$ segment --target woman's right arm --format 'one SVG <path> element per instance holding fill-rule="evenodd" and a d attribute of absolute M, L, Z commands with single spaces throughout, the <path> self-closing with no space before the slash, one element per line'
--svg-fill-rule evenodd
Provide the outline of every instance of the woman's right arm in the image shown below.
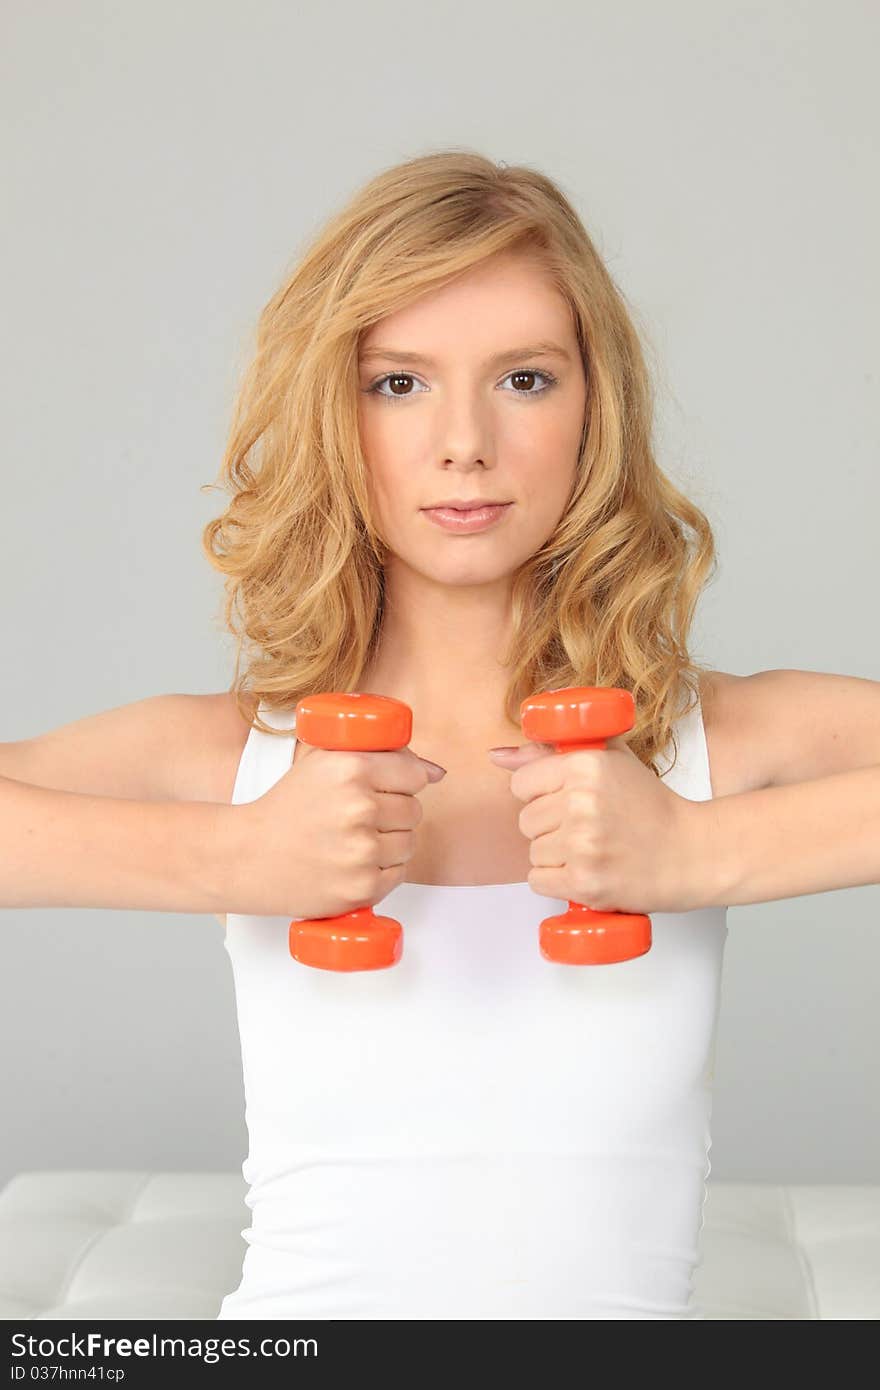
<path fill-rule="evenodd" d="M 236 846 L 230 843 L 231 786 L 246 726 L 236 727 L 228 693 L 217 695 L 158 695 L 87 717 L 38 736 L 0 746 L 0 908 L 48 906 L 125 908 L 188 913 L 225 912 L 228 900 L 228 877 Z"/>
<path fill-rule="evenodd" d="M 231 804 L 236 774 L 249 728 L 229 691 L 218 695 L 162 695 L 87 718 L 34 738 L 0 746 L 0 907 L 118 907 L 169 912 L 327 917 L 376 903 L 403 880 L 422 812 L 418 798 L 428 782 L 444 775 L 409 749 L 353 753 L 311 748 L 254 802 Z"/>
<path fill-rule="evenodd" d="M 230 807 L 210 802 L 143 801 L 55 790 L 0 776 L 0 908 L 52 906 L 135 909 L 202 914 L 225 912 L 229 898 L 225 880 L 230 868 L 231 846 L 226 847 Z"/>

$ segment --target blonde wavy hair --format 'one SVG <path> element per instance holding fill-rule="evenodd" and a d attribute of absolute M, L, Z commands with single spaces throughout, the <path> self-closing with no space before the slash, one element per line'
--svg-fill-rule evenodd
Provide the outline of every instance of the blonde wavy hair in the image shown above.
<path fill-rule="evenodd" d="M 653 389 L 631 311 L 570 203 L 550 178 L 527 166 L 497 164 L 477 152 L 453 149 L 423 155 L 381 171 L 328 221 L 269 300 L 258 318 L 255 351 L 241 379 L 218 481 L 232 495 L 224 512 L 205 526 L 201 543 L 211 565 L 226 577 L 223 624 L 238 639 L 232 690 L 245 721 L 267 733 L 277 733 L 257 715 L 256 703 L 289 710 L 306 694 L 354 689 L 380 641 L 384 603 L 384 544 L 371 513 L 357 416 L 358 350 L 361 337 L 372 324 L 497 253 L 522 250 L 539 259 L 571 306 L 587 379 L 587 404 L 575 485 L 555 532 L 512 576 L 512 632 L 503 665 L 510 671 L 505 703 L 507 717 L 519 724 L 521 701 L 539 691 L 573 685 L 622 686 L 634 695 L 637 722 L 624 738 L 630 749 L 659 775 L 656 758 L 669 744 L 675 721 L 696 704 L 698 673 L 709 669 L 691 660 L 686 645 L 700 591 L 716 570 L 715 547 L 707 517 L 661 472 L 652 450 Z"/>

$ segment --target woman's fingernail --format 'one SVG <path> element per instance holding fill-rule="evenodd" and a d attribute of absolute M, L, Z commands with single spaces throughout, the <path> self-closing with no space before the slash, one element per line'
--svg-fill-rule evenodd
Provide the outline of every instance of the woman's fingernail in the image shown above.
<path fill-rule="evenodd" d="M 440 765 L 432 761 L 425 758 L 421 758 L 421 761 L 439 774 L 437 781 L 447 774 L 447 770 Z"/>
<path fill-rule="evenodd" d="M 487 750 L 491 753 L 495 753 L 504 754 L 516 751 L 516 746 L 500 746 Z"/>

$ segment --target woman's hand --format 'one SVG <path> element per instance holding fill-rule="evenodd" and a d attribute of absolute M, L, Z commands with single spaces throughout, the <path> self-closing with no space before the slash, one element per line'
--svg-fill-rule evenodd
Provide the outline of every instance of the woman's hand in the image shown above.
<path fill-rule="evenodd" d="M 606 748 L 556 753 L 550 744 L 529 742 L 506 753 L 491 752 L 490 757 L 501 767 L 513 770 L 509 786 L 514 796 L 525 804 L 519 816 L 519 828 L 531 842 L 529 884 L 539 894 L 580 903 L 594 909 L 644 913 L 681 912 L 701 907 L 698 871 L 703 858 L 705 805 L 677 795 L 618 738 L 608 738 Z"/>
<path fill-rule="evenodd" d="M 422 813 L 419 797 L 429 782 L 441 779 L 445 771 L 406 748 L 390 751 L 329 750 L 304 744 L 295 762 L 267 791 L 253 801 L 222 808 L 233 817 L 234 853 L 226 856 L 230 863 L 225 910 L 231 913 L 308 918 L 332 916 L 377 903 L 404 879 L 407 863 L 413 854 Z"/>

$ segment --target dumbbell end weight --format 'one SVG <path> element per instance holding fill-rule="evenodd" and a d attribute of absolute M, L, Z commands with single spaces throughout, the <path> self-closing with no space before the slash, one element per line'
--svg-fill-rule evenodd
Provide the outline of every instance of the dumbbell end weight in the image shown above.
<path fill-rule="evenodd" d="M 603 912 L 569 901 L 567 912 L 544 919 L 539 926 L 539 950 L 545 960 L 564 964 L 589 965 L 617 963 L 646 954 L 652 947 L 651 919 L 645 915 Z"/>
<path fill-rule="evenodd" d="M 338 916 L 307 921 L 292 921 L 289 930 L 289 954 L 300 963 L 322 969 L 337 971 L 361 971 L 387 968 L 397 963 L 402 957 L 403 939 L 401 924 L 391 917 L 378 916 L 367 906 Z"/>

